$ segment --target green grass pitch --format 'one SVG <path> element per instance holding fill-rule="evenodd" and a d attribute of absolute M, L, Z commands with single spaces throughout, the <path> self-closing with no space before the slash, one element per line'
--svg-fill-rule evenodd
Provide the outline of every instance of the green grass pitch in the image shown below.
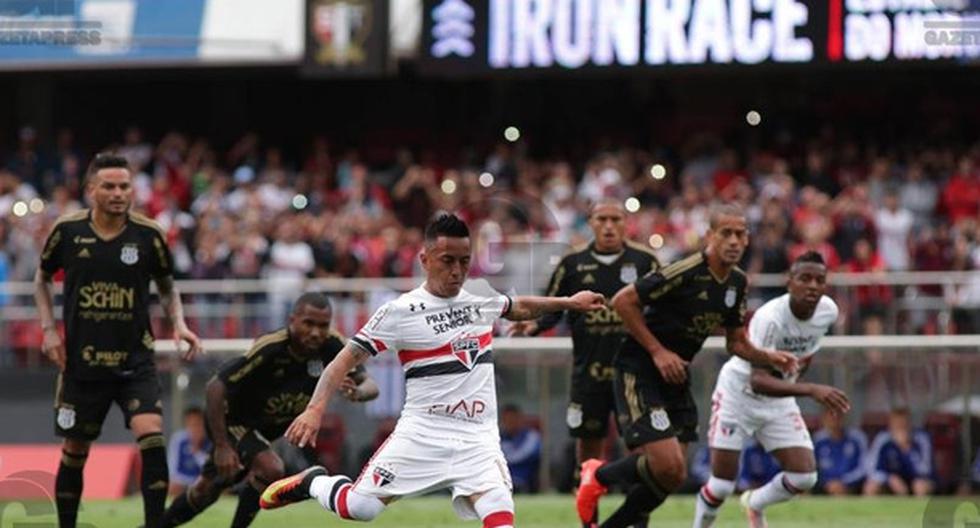
<path fill-rule="evenodd" d="M 909 498 L 856 498 L 834 499 L 823 497 L 804 497 L 798 500 L 772 508 L 767 515 L 772 528 L 851 527 L 872 528 L 921 527 L 928 500 Z M 453 513 L 448 496 L 431 496 L 403 500 L 391 505 L 370 527 L 417 527 L 436 528 L 479 525 L 477 521 L 461 522 Z M 574 528 L 578 525 L 572 497 L 559 495 L 517 496 L 517 526 L 523 528 Z M 142 523 L 141 501 L 137 496 L 120 501 L 84 501 L 78 527 L 101 528 L 134 528 Z M 252 526 L 300 528 L 364 524 L 338 520 L 311 501 L 274 511 L 261 512 Z M 691 495 L 671 499 L 652 515 L 650 525 L 654 528 L 690 528 L 694 503 Z M 32 526 L 56 527 L 54 514 L 28 515 L 23 504 L 0 504 L 0 528 Z M 203 528 L 226 528 L 230 523 L 236 503 L 234 497 L 225 497 L 188 525 Z M 729 500 L 724 507 L 717 523 L 716 528 L 745 527 L 746 523 L 736 500 Z M 621 500 L 622 496 L 609 496 L 602 501 L 603 511 L 610 512 Z M 948 527 L 963 526 L 961 519 L 960 524 L 950 523 Z M 959 518 L 962 508 L 954 508 Z"/>

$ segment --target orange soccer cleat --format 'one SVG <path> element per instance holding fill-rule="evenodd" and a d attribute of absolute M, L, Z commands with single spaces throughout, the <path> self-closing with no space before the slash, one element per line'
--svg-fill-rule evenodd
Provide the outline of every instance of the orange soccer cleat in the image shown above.
<path fill-rule="evenodd" d="M 327 470 L 320 466 L 312 466 L 304 471 L 294 475 L 276 481 L 269 485 L 263 492 L 259 501 L 261 509 L 274 509 L 305 500 L 310 498 L 309 491 L 312 480 L 318 476 L 328 476 Z"/>
<path fill-rule="evenodd" d="M 598 481 L 595 474 L 598 468 L 602 466 L 604 462 L 598 459 L 590 459 L 583 462 L 581 466 L 580 480 L 580 484 L 576 494 L 576 506 L 581 522 L 587 525 L 592 522 L 598 505 L 599 499 L 607 492 L 607 488 Z"/>

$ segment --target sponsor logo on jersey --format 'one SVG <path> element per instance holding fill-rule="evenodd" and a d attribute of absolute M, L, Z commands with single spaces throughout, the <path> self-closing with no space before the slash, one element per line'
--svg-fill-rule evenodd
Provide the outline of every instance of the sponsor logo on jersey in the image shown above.
<path fill-rule="evenodd" d="M 595 279 L 591 273 L 589 273 L 583 278 L 582 282 L 583 286 L 585 284 L 591 284 L 595 283 Z"/>
<path fill-rule="evenodd" d="M 429 407 L 428 413 L 467 421 L 481 422 L 479 417 L 483 414 L 487 407 L 486 402 L 476 398 L 468 403 L 464 398 L 454 403 L 444 404 L 435 404 Z"/>
<path fill-rule="evenodd" d="M 621 267 L 620 272 L 620 281 L 624 283 L 632 283 L 636 281 L 638 277 L 637 269 L 635 265 L 631 263 L 626 263 Z"/>
<path fill-rule="evenodd" d="M 709 297 L 707 291 L 703 291 L 698 294 L 697 298 L 701 300 L 708 300 Z"/>
<path fill-rule="evenodd" d="M 133 265 L 137 263 L 139 259 L 139 255 L 138 246 L 135 244 L 125 244 L 122 248 L 120 256 L 120 260 L 125 264 L 129 265 Z"/>
<path fill-rule="evenodd" d="M 98 240 L 94 237 L 87 237 L 75 236 L 73 240 L 74 244 L 93 244 Z"/>
<path fill-rule="evenodd" d="M 736 301 L 737 295 L 736 289 L 733 287 L 729 287 L 726 291 L 724 299 L 725 306 L 729 308 L 734 307 Z"/>
<path fill-rule="evenodd" d="M 661 408 L 651 410 L 650 414 L 651 424 L 655 430 L 666 431 L 671 425 L 667 412 Z"/>
<path fill-rule="evenodd" d="M 79 258 L 90 258 L 91 256 L 90 251 L 86 248 L 82 248 L 79 252 L 77 256 Z"/>

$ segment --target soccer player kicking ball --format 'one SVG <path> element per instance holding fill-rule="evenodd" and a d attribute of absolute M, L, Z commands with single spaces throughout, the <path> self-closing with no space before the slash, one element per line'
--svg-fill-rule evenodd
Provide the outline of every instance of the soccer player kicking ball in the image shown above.
<path fill-rule="evenodd" d="M 276 508 L 312 497 L 328 510 L 347 520 L 371 521 L 390 503 L 402 497 L 447 488 L 452 492 L 454 510 L 462 519 L 481 519 L 484 527 L 513 527 L 514 509 L 509 471 L 500 447 L 491 335 L 493 322 L 501 317 L 511 320 L 533 319 L 546 312 L 564 310 L 591 311 L 604 307 L 603 295 L 586 290 L 569 297 L 508 297 L 488 290 L 479 292 L 471 285 L 463 288 L 470 264 L 471 247 L 467 225 L 453 215 L 445 214 L 428 224 L 420 259 L 427 280 L 419 287 L 382 306 L 325 369 L 306 410 L 293 421 L 285 436 L 300 447 L 315 442 L 323 411 L 347 372 L 373 355 L 389 351 L 398 355 L 406 380 L 406 402 L 394 432 L 369 461 L 356 482 L 343 475 L 331 476 L 320 466 L 270 484 L 259 501 L 264 509 Z"/>
<path fill-rule="evenodd" d="M 788 375 L 752 365 L 740 358 L 734 356 L 722 367 L 712 400 L 712 412 L 708 437 L 711 450 L 711 476 L 698 495 L 693 528 L 708 528 L 712 525 L 723 502 L 734 490 L 740 454 L 745 442 L 753 435 L 776 459 L 784 470 L 762 487 L 742 493 L 741 502 L 752 528 L 766 528 L 764 508 L 785 501 L 812 488 L 818 482 L 812 442 L 794 396 L 807 396 L 813 398 L 835 413 L 842 414 L 850 410 L 848 398 L 842 391 L 830 386 L 808 383 L 796 383 L 797 374 Z M 749 340 L 759 348 L 776 348 L 793 352 L 804 371 L 819 347 L 819 342 L 838 317 L 838 309 L 834 301 L 825 295 L 827 270 L 821 255 L 809 251 L 794 262 L 789 273 L 788 293 L 768 302 L 757 311 L 749 326 Z"/>
<path fill-rule="evenodd" d="M 612 302 L 630 335 L 623 342 L 615 359 L 616 375 L 614 386 L 620 432 L 628 448 L 637 452 L 608 464 L 593 458 L 582 463 L 581 482 L 576 498 L 577 513 L 584 524 L 593 519 L 600 498 L 612 484 L 627 486 L 626 501 L 600 526 L 607 528 L 630 526 L 658 507 L 686 478 L 685 446 L 697 438 L 697 411 L 690 389 L 688 364 L 717 327 L 725 327 L 727 351 L 757 365 L 791 371 L 796 369 L 796 357 L 786 352 L 761 349 L 749 342 L 744 327 L 744 319 L 747 278 L 737 265 L 748 243 L 747 221 L 741 209 L 733 205 L 720 205 L 712 208 L 705 250 L 653 272 L 619 291 Z"/>

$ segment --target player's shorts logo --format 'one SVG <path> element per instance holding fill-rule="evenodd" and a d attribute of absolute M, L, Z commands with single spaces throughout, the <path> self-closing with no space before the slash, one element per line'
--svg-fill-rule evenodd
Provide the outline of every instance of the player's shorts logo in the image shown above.
<path fill-rule="evenodd" d="M 653 409 L 650 414 L 651 422 L 654 429 L 661 431 L 667 430 L 671 424 L 667 412 L 661 408 Z"/>
<path fill-rule="evenodd" d="M 626 284 L 632 283 L 636 281 L 638 276 L 637 268 L 634 264 L 630 263 L 626 263 L 621 267 L 620 272 L 620 281 Z"/>
<path fill-rule="evenodd" d="M 382 487 L 392 482 L 395 478 L 395 474 L 390 469 L 379 466 L 375 466 L 372 476 L 372 480 L 375 485 L 379 487 Z"/>
<path fill-rule="evenodd" d="M 120 260 L 125 264 L 129 265 L 133 265 L 137 263 L 139 259 L 139 254 L 137 245 L 133 244 L 126 244 L 122 248 L 120 256 Z"/>
<path fill-rule="evenodd" d="M 736 301 L 737 293 L 735 287 L 729 287 L 726 291 L 724 299 L 725 306 L 729 308 L 734 307 Z"/>
<path fill-rule="evenodd" d="M 474 337 L 469 337 L 456 340 L 452 342 L 452 353 L 458 360 L 468 368 L 472 368 L 477 355 L 479 354 L 479 339 Z"/>
<path fill-rule="evenodd" d="M 566 422 L 569 428 L 579 428 L 583 422 L 583 412 L 580 404 L 569 404 L 566 415 Z"/>
<path fill-rule="evenodd" d="M 75 426 L 76 418 L 76 414 L 74 409 L 62 407 L 58 409 L 57 419 L 57 423 L 60 428 L 65 429 L 70 429 Z"/>

